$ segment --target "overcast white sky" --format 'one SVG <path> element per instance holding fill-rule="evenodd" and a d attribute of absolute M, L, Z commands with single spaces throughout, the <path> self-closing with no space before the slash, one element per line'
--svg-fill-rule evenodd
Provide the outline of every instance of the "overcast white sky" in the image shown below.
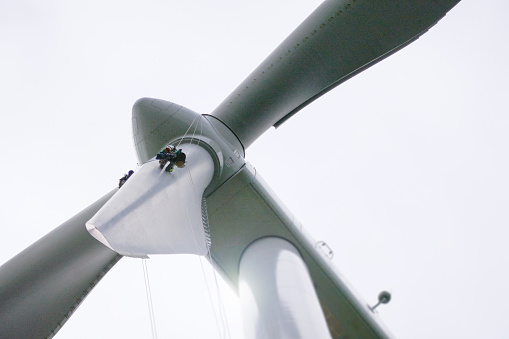
<path fill-rule="evenodd" d="M 365 300 L 373 304 L 380 289 L 392 290 L 393 301 L 379 310 L 385 325 L 399 338 L 509 338 L 507 311 L 509 300 L 509 211 L 509 162 L 508 67 L 509 5 L 506 1 L 477 2 L 464 0 L 427 34 L 402 51 L 343 84 L 303 110 L 277 130 L 270 130 L 248 149 L 246 157 L 316 240 L 325 240 L 335 252 L 334 262 Z M 0 1 L 0 117 L 2 153 L 0 175 L 0 260 L 1 264 L 115 187 L 120 176 L 137 166 L 131 139 L 131 108 L 136 99 L 147 96 L 176 102 L 200 113 L 210 113 L 321 1 L 81 1 Z M 151 338 L 141 260 L 124 258 L 113 268 L 62 329 L 56 338 Z M 195 256 L 154 257 L 148 263 L 159 338 L 221 338 L 214 319 L 200 262 Z M 242 338 L 238 304 L 231 292 L 221 284 L 221 295 L 226 306 L 231 338 Z M 318 161 L 302 163 L 302 153 L 314 152 Z M 216 287 L 209 265 L 203 260 L 212 292 Z"/>

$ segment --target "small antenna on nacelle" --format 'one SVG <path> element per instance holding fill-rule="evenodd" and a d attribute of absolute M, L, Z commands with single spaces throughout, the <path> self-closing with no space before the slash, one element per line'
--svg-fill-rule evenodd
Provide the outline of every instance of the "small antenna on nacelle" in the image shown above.
<path fill-rule="evenodd" d="M 383 291 L 379 293 L 378 298 L 378 303 L 371 307 L 370 308 L 373 312 L 379 305 L 383 304 L 387 304 L 390 302 L 391 298 L 391 293 L 387 291 Z"/>

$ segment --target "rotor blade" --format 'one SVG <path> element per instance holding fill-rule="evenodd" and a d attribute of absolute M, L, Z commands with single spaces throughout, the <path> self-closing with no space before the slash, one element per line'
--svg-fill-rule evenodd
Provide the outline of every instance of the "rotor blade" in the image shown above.
<path fill-rule="evenodd" d="M 91 236 L 86 229 L 85 224 L 111 197 L 117 191 L 114 190 L 36 242 L 0 267 L 0 338 L 51 338 L 62 326 L 91 290 L 108 271 L 122 257 L 100 243 Z"/>
<path fill-rule="evenodd" d="M 336 86 L 412 42 L 440 20 L 460 0 L 379 0 L 375 1 L 355 0 L 327 0 L 322 3 L 290 36 L 213 111 L 212 115 L 218 118 L 233 130 L 245 148 L 249 147 L 260 135 L 273 125 L 277 127 L 305 106 Z"/>

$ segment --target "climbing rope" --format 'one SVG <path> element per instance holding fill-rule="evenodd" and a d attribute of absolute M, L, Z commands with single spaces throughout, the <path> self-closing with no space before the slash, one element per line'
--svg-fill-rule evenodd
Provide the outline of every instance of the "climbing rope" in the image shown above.
<path fill-rule="evenodd" d="M 196 125 L 194 129 L 193 134 L 191 138 L 191 143 L 194 141 L 195 135 L 196 130 L 198 126 L 199 123 L 200 127 L 200 135 L 202 134 L 203 130 L 202 119 L 202 115 L 198 115 L 191 123 L 184 135 L 180 140 L 176 147 L 177 149 L 188 134 L 189 130 L 190 130 L 196 121 Z M 146 163 L 157 161 L 156 157 L 151 159 L 149 159 Z M 140 167 L 144 164 L 137 163 L 137 167 Z M 200 143 L 200 139 L 196 139 L 198 140 L 197 145 L 201 144 Z"/>
<path fill-rule="evenodd" d="M 217 278 L 217 274 L 215 269 L 213 269 L 213 273 L 216 291 L 217 291 L 217 296 L 222 325 L 223 325 L 223 329 L 225 329 L 225 334 L 229 335 L 226 337 L 231 338 L 231 335 L 229 327 L 228 320 L 226 316 L 226 311 L 224 305 L 223 299 L 221 294 Z M 209 248 L 208 253 L 209 259 L 211 264 L 213 263 L 211 253 Z"/>
<path fill-rule="evenodd" d="M 144 275 L 145 286 L 146 292 L 149 311 L 151 329 L 152 331 L 152 337 L 153 339 L 157 339 L 157 334 L 155 318 L 154 313 L 152 300 L 150 287 L 150 283 L 148 273 L 148 268 L 146 264 L 146 260 L 147 259 L 143 258 L 142 263 Z"/>
<path fill-rule="evenodd" d="M 225 310 L 224 305 L 220 291 L 216 273 L 216 272 L 213 268 L 213 273 L 216 291 L 217 301 L 218 299 L 219 318 L 217 314 L 209 284 L 201 257 L 199 257 L 200 264 L 204 278 L 209 298 L 220 337 L 223 338 L 231 338 L 231 336 Z M 186 204 L 184 204 L 188 221 L 188 227 L 191 227 L 191 232 L 192 232 L 196 250 L 198 250 L 198 246 L 194 230 L 192 226 L 189 210 Z M 196 192 L 191 172 L 188 167 L 185 167 L 188 179 L 194 193 Z M 195 125 L 191 139 L 191 144 L 195 138 L 198 122 L 200 123 L 200 133 L 202 133 L 202 128 L 201 119 L 199 120 Z M 188 135 L 187 134 L 198 118 L 201 118 L 200 114 L 191 124 L 185 133 L 184 138 Z M 209 245 L 207 243 L 207 254 L 211 263 L 213 262 Z M 178 147 L 182 141 L 182 138 L 177 146 Z M 180 178 L 180 174 L 176 175 Z M 197 196 L 193 193 L 193 197 Z M 181 199 L 180 194 L 179 195 L 179 199 Z M 180 193 L 181 189 L 178 190 Z M 199 138 L 198 143 L 199 145 Z"/>
<path fill-rule="evenodd" d="M 190 125 L 184 134 L 184 135 L 179 142 L 176 147 L 178 150 L 178 148 L 184 139 L 187 135 L 189 131 L 196 121 L 202 117 L 201 115 L 198 115 L 191 123 Z M 197 128 L 198 124 L 197 122 L 195 129 L 196 132 L 196 126 Z M 193 134 L 193 138 L 194 138 L 194 132 Z M 190 141 L 192 142 L 193 139 Z"/>
<path fill-rule="evenodd" d="M 205 284 L 207 291 L 209 299 L 210 304 L 213 312 L 216 325 L 218 332 L 220 337 L 223 338 L 226 333 L 223 319 L 221 322 L 222 328 L 221 328 L 219 319 L 222 319 L 222 317 L 218 318 L 215 307 L 214 306 L 214 302 L 212 297 L 212 293 L 210 289 L 209 283 L 207 278 L 205 270 L 201 256 L 198 256 L 203 275 L 205 280 Z"/>
<path fill-rule="evenodd" d="M 221 323 L 223 331 L 219 330 L 219 324 L 217 324 L 220 336 L 225 337 L 231 338 L 231 336 L 224 306 L 223 299 L 221 295 L 219 286 L 217 278 L 217 273 L 213 268 L 213 274 L 215 286 L 216 293 L 218 302 L 219 315 L 219 319 Z M 203 263 L 202 262 L 201 257 L 199 257 L 200 263 L 207 287 L 207 289 L 211 303 L 211 307 L 213 308 L 215 318 L 217 323 L 217 317 L 210 290 Z M 194 193 L 195 191 L 194 184 L 190 170 L 186 167 L 189 180 L 192 186 Z M 211 247 L 207 246 L 207 255 L 211 264 L 213 262 L 211 254 L 210 248 Z M 189 214 L 187 208 L 185 209 L 188 214 L 189 221 L 190 219 Z M 196 238 L 195 239 L 195 245 L 197 249 L 197 247 Z M 193 231 L 193 237 L 194 235 L 194 229 Z"/>
<path fill-rule="evenodd" d="M 225 316 L 220 312 L 224 312 L 224 308 L 219 307 L 220 313 L 218 317 L 214 303 L 203 263 L 200 255 L 199 257 L 200 265 L 204 277 L 208 295 L 215 321 L 219 334 L 221 338 L 225 338 L 225 335 L 230 332 L 225 321 Z M 193 229 L 189 210 L 187 204 L 183 204 L 185 209 L 188 222 L 187 224 L 191 231 L 193 238 L 196 250 L 198 253 L 198 244 L 196 238 L 194 229 Z M 188 167 L 185 167 L 187 176 L 192 188 L 193 192 L 197 192 L 196 191 L 194 184 L 191 173 Z M 179 179 L 180 177 L 180 171 L 177 171 L 176 174 Z M 178 192 L 182 192 L 181 191 L 184 187 L 179 187 Z M 210 250 L 207 245 L 207 253 L 210 253 Z M 182 202 L 182 199 L 179 193 L 179 198 Z M 216 281 L 216 290 L 218 287 Z M 178 180 L 179 183 L 183 181 Z M 193 193 L 193 198 L 195 195 Z"/>
<path fill-rule="evenodd" d="M 209 284 L 201 256 L 198 255 L 203 276 L 204 276 L 206 288 L 218 331 L 221 338 L 231 338 L 230 330 L 229 328 L 223 301 L 221 295 L 217 278 L 216 272 L 213 268 L 213 273 L 216 291 L 216 296 L 218 301 L 219 317 L 217 314 Z M 157 330 L 153 305 L 147 264 L 145 258 L 143 258 L 142 263 L 147 301 L 149 312 L 151 330 L 153 339 L 157 339 Z M 191 128 L 192 128 L 195 124 L 190 143 L 192 144 L 195 138 L 198 125 L 200 125 L 200 136 L 203 131 L 202 116 L 200 115 L 194 119 L 177 145 L 177 149 L 187 136 Z M 187 204 L 183 204 L 186 211 L 188 222 L 188 227 L 191 227 L 196 250 L 198 250 L 198 246 L 189 211 Z M 193 191 L 196 192 L 192 176 L 188 167 L 186 167 L 186 172 Z M 207 245 L 207 254 L 211 263 L 213 263 L 210 248 L 210 240 L 208 237 Z M 180 195 L 181 189 L 178 189 L 179 200 L 182 202 L 182 198 Z M 207 212 L 202 210 L 202 221 L 205 227 L 205 219 L 203 219 L 203 213 Z M 177 178 L 180 178 L 180 171 L 176 171 Z M 200 139 L 197 139 L 197 145 L 200 145 Z M 155 161 L 157 159 L 152 159 L 147 162 Z M 194 199 L 196 194 L 192 194 Z M 142 166 L 138 163 L 138 167 Z M 182 180 L 178 180 L 179 184 Z"/>

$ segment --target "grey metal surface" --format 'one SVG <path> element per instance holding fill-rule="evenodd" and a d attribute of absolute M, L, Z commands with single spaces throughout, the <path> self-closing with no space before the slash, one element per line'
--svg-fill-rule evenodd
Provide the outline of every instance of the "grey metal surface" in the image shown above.
<path fill-rule="evenodd" d="M 61 327 L 92 289 L 107 272 L 121 257 L 94 239 L 86 230 L 85 224 L 116 191 L 115 189 L 26 249 L 0 267 L 0 338 L 51 338 Z"/>
<path fill-rule="evenodd" d="M 245 249 L 256 240 L 266 237 L 280 237 L 290 242 L 297 248 L 305 262 L 310 274 L 331 334 L 334 339 L 346 339 L 389 338 L 391 334 L 342 276 L 325 254 L 317 248 L 317 243 L 308 235 L 299 223 L 270 189 L 249 163 L 241 171 L 207 197 L 207 203 L 212 244 L 211 251 L 214 266 L 234 288 L 238 287 L 240 259 Z"/>
<path fill-rule="evenodd" d="M 334 0 L 329 0 L 324 2 L 213 111 L 213 115 L 225 123 L 237 136 L 246 149 L 250 145 L 271 126 L 277 126 L 311 102 L 341 83 L 400 49 L 419 37 L 445 15 L 459 0 Z"/>

